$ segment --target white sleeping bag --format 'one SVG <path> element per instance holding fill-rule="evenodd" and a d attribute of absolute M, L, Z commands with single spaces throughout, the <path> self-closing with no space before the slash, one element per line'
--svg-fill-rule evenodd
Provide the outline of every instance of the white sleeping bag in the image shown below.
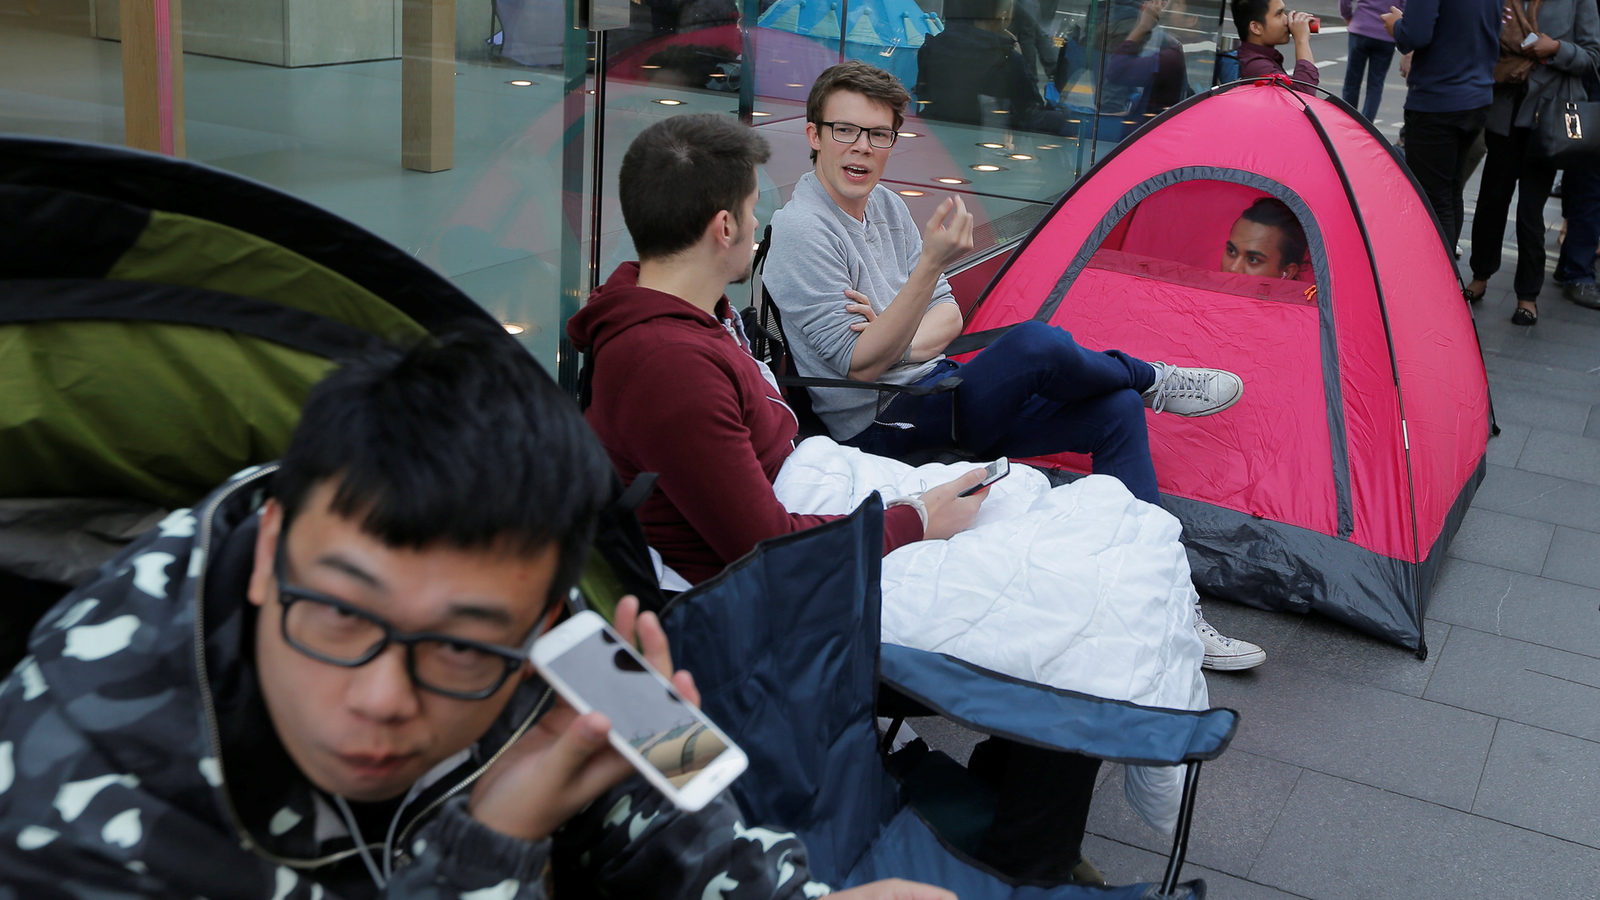
<path fill-rule="evenodd" d="M 1200 667 L 1204 652 L 1193 626 L 1194 591 L 1178 520 L 1159 507 L 1137 500 L 1118 479 L 1092 475 L 1053 490 L 1041 472 L 1019 465 L 992 487 L 973 527 L 947 541 L 923 541 L 904 546 L 885 557 L 881 576 L 884 641 L 946 654 L 1015 677 L 1073 691 L 1151 706 L 1196 710 L 1208 708 L 1207 688 Z M 888 501 L 946 483 L 983 463 L 909 465 L 815 437 L 804 441 L 785 463 L 773 487 L 781 503 L 793 513 L 847 514 L 875 490 Z M 1175 826 L 1181 794 L 1182 768 L 1128 768 L 1124 788 L 1129 803 L 1151 827 L 1170 833 Z"/>

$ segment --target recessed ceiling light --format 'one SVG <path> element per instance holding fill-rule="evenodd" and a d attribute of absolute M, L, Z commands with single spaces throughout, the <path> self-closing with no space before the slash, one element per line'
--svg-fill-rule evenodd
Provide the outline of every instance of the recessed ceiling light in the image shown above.
<path fill-rule="evenodd" d="M 941 177 L 934 180 L 939 183 L 951 185 L 970 184 L 970 181 L 965 179 L 952 177 Z"/>
<path fill-rule="evenodd" d="M 920 136 L 918 133 L 906 131 L 901 131 L 903 132 L 898 132 L 898 136 L 902 138 L 916 138 Z"/>
<path fill-rule="evenodd" d="M 915 190 L 901 190 L 897 192 L 903 196 L 912 197 L 919 197 L 925 195 L 923 191 Z"/>
<path fill-rule="evenodd" d="M 763 111 L 754 111 L 750 114 L 754 117 L 768 117 L 772 115 L 772 113 Z"/>
<path fill-rule="evenodd" d="M 1010 154 L 1008 158 L 1015 160 L 1032 160 L 1034 157 L 1030 155 L 1018 153 Z"/>
<path fill-rule="evenodd" d="M 645 64 L 640 66 L 640 68 L 653 70 L 655 69 L 659 69 L 662 67 L 659 65 Z"/>
<path fill-rule="evenodd" d="M 968 167 L 976 171 L 985 172 L 989 172 L 1006 171 L 1005 167 L 989 164 L 977 164 Z"/>
<path fill-rule="evenodd" d="M 512 322 L 507 322 L 502 324 L 507 333 L 514 335 L 518 335 L 522 334 L 527 330 L 524 324 Z"/>
<path fill-rule="evenodd" d="M 724 78 L 726 77 L 725 73 L 719 73 L 711 73 L 710 76 L 712 78 Z"/>
<path fill-rule="evenodd" d="M 989 149 L 1004 149 L 1005 145 L 997 142 L 979 142 L 977 146 Z"/>
<path fill-rule="evenodd" d="M 652 102 L 667 106 L 672 106 L 683 105 L 684 101 L 673 99 L 657 99 Z"/>
<path fill-rule="evenodd" d="M 527 80 L 512 80 L 507 82 L 508 84 L 521 87 L 532 86 L 534 82 Z"/>
<path fill-rule="evenodd" d="M 1038 150 L 1051 150 L 1058 149 L 1062 146 L 1059 144 L 1047 144 L 1045 145 L 1038 145 Z"/>
<path fill-rule="evenodd" d="M 1002 109 L 996 109 L 990 111 L 994 114 L 1001 115 L 1006 115 L 1010 111 Z"/>
<path fill-rule="evenodd" d="M 1082 119 L 1069 119 L 1067 120 L 1069 124 L 1081 124 Z"/>
<path fill-rule="evenodd" d="M 785 87 L 796 88 L 800 88 L 806 86 L 800 83 L 786 83 Z"/>

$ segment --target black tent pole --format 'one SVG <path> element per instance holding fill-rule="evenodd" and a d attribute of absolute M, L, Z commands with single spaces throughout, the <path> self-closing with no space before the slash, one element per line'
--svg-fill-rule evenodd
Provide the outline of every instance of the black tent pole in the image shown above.
<path fill-rule="evenodd" d="M 595 60 L 594 117 L 592 143 L 593 150 L 591 186 L 590 273 L 590 291 L 600 288 L 602 214 L 602 206 L 604 175 L 603 167 L 604 157 L 607 51 L 607 30 L 594 30 Z"/>

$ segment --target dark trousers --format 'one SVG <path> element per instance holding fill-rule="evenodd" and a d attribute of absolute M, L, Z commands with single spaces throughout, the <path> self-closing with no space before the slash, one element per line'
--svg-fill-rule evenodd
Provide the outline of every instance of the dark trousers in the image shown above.
<path fill-rule="evenodd" d="M 1465 181 L 1461 174 L 1463 163 L 1475 139 L 1487 121 L 1488 110 L 1487 106 L 1472 110 L 1445 112 L 1427 112 L 1408 109 L 1404 112 L 1406 135 L 1405 160 L 1417 180 L 1440 223 L 1447 243 L 1446 250 L 1453 254 L 1454 245 L 1459 239 L 1464 210 L 1463 193 Z"/>
<path fill-rule="evenodd" d="M 1353 33 L 1349 33 L 1347 72 L 1342 93 L 1344 100 L 1353 107 L 1359 107 L 1363 116 L 1370 121 L 1374 119 L 1379 109 L 1386 76 L 1395 54 L 1396 43 Z M 1363 71 L 1366 76 L 1367 88 L 1365 105 L 1359 103 Z"/>
<path fill-rule="evenodd" d="M 1556 280 L 1565 283 L 1592 283 L 1596 282 L 1595 255 L 1600 246 L 1600 170 L 1567 169 L 1563 175 L 1562 209 L 1567 222 L 1567 233 L 1562 243 L 1555 274 Z"/>
<path fill-rule="evenodd" d="M 1101 352 L 1082 348 L 1067 331 L 1032 320 L 1010 329 L 966 364 L 946 361 L 922 383 L 934 383 L 956 372 L 964 381 L 954 393 L 925 396 L 898 395 L 866 430 L 843 442 L 877 455 L 895 458 L 952 444 L 952 403 L 957 446 L 983 458 L 1003 456 L 1030 457 L 1065 452 L 1090 454 L 1093 472 L 1119 478 L 1138 499 L 1159 504 L 1159 492 L 1150 452 L 1142 393 L 1155 382 L 1152 366 L 1116 350 Z M 915 427 L 897 427 L 888 423 L 904 423 Z"/>
<path fill-rule="evenodd" d="M 1000 789 L 994 822 L 983 838 L 978 855 L 982 861 L 1019 882 L 1042 884 L 1064 883 L 1078 862 L 1100 760 L 1076 754 L 1044 750 L 993 737 L 975 748 L 970 768 Z"/>
<path fill-rule="evenodd" d="M 1486 280 L 1500 269 L 1502 258 L 1502 246 L 1512 195 L 1517 194 L 1516 223 L 1517 263 L 1513 286 L 1517 297 L 1524 300 L 1535 300 L 1543 285 L 1546 261 L 1544 209 L 1558 170 L 1535 162 L 1527 151 L 1532 128 L 1511 128 L 1511 135 L 1485 134 L 1487 150 L 1475 212 L 1470 265 L 1474 280 Z"/>

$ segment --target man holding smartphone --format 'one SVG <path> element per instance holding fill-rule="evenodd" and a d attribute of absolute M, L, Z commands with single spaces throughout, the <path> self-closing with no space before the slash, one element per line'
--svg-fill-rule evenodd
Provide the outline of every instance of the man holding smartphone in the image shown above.
<path fill-rule="evenodd" d="M 607 743 L 608 722 L 602 714 L 577 715 L 533 676 L 524 648 L 554 620 L 585 559 L 613 479 L 600 447 L 571 404 L 515 343 L 486 334 L 372 354 L 335 372 L 314 389 L 282 463 L 241 472 L 193 510 L 177 510 L 48 614 L 30 639 L 31 653 L 0 686 L 0 884 L 30 898 L 130 897 L 411 898 L 507 900 L 545 897 L 548 881 L 580 894 L 639 897 L 801 898 L 826 889 L 809 881 L 804 847 L 790 834 L 745 825 L 726 795 L 694 815 L 671 808 Z M 618 609 L 616 628 L 659 672 L 673 671 L 660 624 L 629 598 Z M 943 900 L 949 892 L 895 881 L 865 886 L 840 896 Z M 689 702 L 698 699 L 689 674 L 677 672 L 671 684 Z"/>

